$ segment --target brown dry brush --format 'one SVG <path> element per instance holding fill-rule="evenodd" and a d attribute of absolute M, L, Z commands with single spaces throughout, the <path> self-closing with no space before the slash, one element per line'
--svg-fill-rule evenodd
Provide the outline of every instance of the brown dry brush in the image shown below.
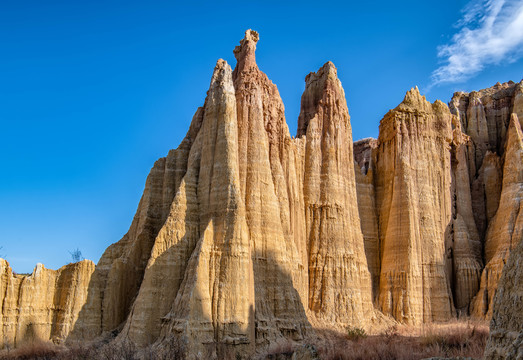
<path fill-rule="evenodd" d="M 405 327 L 400 328 L 394 327 L 378 335 L 367 335 L 362 329 L 350 328 L 344 333 L 327 330 L 316 330 L 315 335 L 306 339 L 306 343 L 313 344 L 322 360 L 364 360 L 368 359 L 385 360 L 414 360 L 433 357 L 465 357 L 478 359 L 482 357 L 488 336 L 488 327 L 484 325 L 456 323 L 444 325 L 430 325 L 421 330 Z M 116 342 L 107 340 L 97 342 L 69 344 L 68 346 L 56 345 L 49 342 L 33 341 L 13 350 L 0 350 L 0 360 L 55 360 L 85 360 L 90 359 L 119 360 L 133 360 L 137 359 L 150 360 L 185 359 L 186 343 L 183 339 L 164 341 L 161 347 L 150 346 L 144 349 L 138 349 L 131 342 L 125 341 Z M 259 354 L 258 359 L 290 359 L 298 345 L 291 342 L 274 344 L 263 354 Z M 218 345 L 211 351 L 225 359 L 236 359 L 233 355 L 227 357 L 226 351 Z"/>
<path fill-rule="evenodd" d="M 151 346 L 139 350 L 134 344 L 128 341 L 114 342 L 94 342 L 86 344 L 78 343 L 66 346 L 60 345 L 56 345 L 50 342 L 34 341 L 33 342 L 23 345 L 14 350 L 4 350 L 0 352 L 0 360 L 89 360 L 93 359 L 110 360 L 176 360 L 185 358 L 183 354 L 185 350 L 175 343 L 159 350 Z"/>
<path fill-rule="evenodd" d="M 325 330 L 319 332 L 315 338 L 311 338 L 310 342 L 315 345 L 321 358 L 327 360 L 363 360 L 367 359 L 390 360 L 414 360 L 433 357 L 466 357 L 476 359 L 482 358 L 488 336 L 488 327 L 484 326 L 446 326 L 430 328 L 418 336 L 409 336 L 393 328 L 380 335 L 369 335 L 355 336 L 354 331 L 350 331 L 348 335 Z"/>

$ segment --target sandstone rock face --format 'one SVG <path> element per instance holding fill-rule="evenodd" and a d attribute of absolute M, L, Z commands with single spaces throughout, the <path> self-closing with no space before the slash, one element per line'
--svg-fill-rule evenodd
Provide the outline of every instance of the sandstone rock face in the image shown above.
<path fill-rule="evenodd" d="M 449 105 L 452 113 L 459 116 L 461 127 L 471 140 L 467 145 L 467 153 L 469 173 L 469 178 L 471 185 L 474 219 L 477 226 L 480 239 L 484 240 L 489 220 L 495 212 L 500 193 L 499 169 L 492 163 L 493 159 L 491 154 L 503 155 L 511 113 L 515 113 L 518 117 L 523 110 L 522 89 L 523 83 L 507 82 L 509 83 L 497 84 L 493 87 L 476 92 L 466 93 L 461 92 L 455 93 Z M 498 185 L 497 189 L 491 189 L 493 183 Z M 485 157 L 488 163 L 484 165 Z"/>
<path fill-rule="evenodd" d="M 462 210 L 462 218 L 468 222 L 469 239 L 472 239 L 474 258 L 479 264 L 481 272 L 480 290 L 472 300 L 470 296 L 476 283 L 475 276 L 479 265 L 467 260 L 468 287 L 467 296 L 462 296 L 457 307 L 464 308 L 468 301 L 469 312 L 475 316 L 489 318 L 492 314 L 492 302 L 502 270 L 512 243 L 514 220 L 509 216 L 517 216 L 521 197 L 521 178 L 516 178 L 521 171 L 521 158 L 517 158 L 518 154 L 508 155 L 509 129 L 513 122 L 511 116 L 516 118 L 515 122 L 521 123 L 518 119 L 518 115 L 522 110 L 522 83 L 509 82 L 502 84 L 497 84 L 490 88 L 470 93 L 456 93 L 450 103 L 451 111 L 460 117 L 460 126 L 470 139 L 463 147 L 467 150 L 460 149 L 461 159 L 466 158 L 469 171 L 470 193 L 473 218 Z M 462 194 L 467 193 L 464 176 L 455 183 L 460 184 Z M 507 188 L 503 203 L 501 202 L 502 186 Z M 472 229 L 472 221 L 476 224 L 477 238 Z M 481 251 L 482 261 L 479 262 L 478 251 Z M 518 130 L 512 130 L 516 135 Z M 514 185 L 504 185 L 508 182 Z M 517 207 L 517 211 L 511 209 Z"/>
<path fill-rule="evenodd" d="M 201 108 L 196 111 L 189 130 L 185 138 L 176 150 L 170 151 L 167 157 L 159 159 L 154 165 L 146 181 L 145 188 L 136 213 L 128 233 L 120 240 L 107 248 L 98 263 L 89 285 L 87 302 L 83 307 L 72 333 L 72 338 L 87 339 L 98 336 L 102 332 L 112 330 L 120 325 L 127 317 L 132 304 L 131 302 L 136 296 L 142 281 L 145 269 L 150 257 L 152 247 L 157 236 L 170 211 L 172 201 L 179 188 L 187 168 L 188 154 L 201 125 L 203 112 Z"/>
<path fill-rule="evenodd" d="M 302 104 L 298 127 L 298 136 L 306 136 L 304 194 L 307 225 L 307 243 L 309 255 L 309 308 L 323 318 L 333 322 L 362 326 L 372 317 L 371 282 L 366 260 L 357 202 L 351 130 L 344 92 L 333 64 L 328 62 L 316 73 L 309 74 L 306 79 L 306 88 L 302 98 Z"/>
<path fill-rule="evenodd" d="M 257 67 L 254 53 L 259 34 L 249 30 L 235 51 L 238 63 L 233 73 L 225 61 L 219 61 L 215 69 L 206 101 L 191 125 L 197 136 L 187 135 L 191 140 L 186 162 L 182 162 L 184 175 L 174 186 L 177 190 L 165 221 L 154 241 L 138 294 L 119 337 L 143 345 L 155 342 L 162 344 L 177 336 L 188 339 L 189 353 L 197 357 L 210 352 L 219 357 L 219 349 L 211 350 L 217 344 L 227 344 L 239 355 L 251 353 L 256 346 L 264 346 L 282 337 L 300 341 L 313 323 L 355 324 L 365 327 L 375 316 L 371 298 L 371 282 L 366 260 L 357 206 L 350 121 L 343 90 L 333 63 L 328 63 L 317 72 L 308 76 L 302 102 L 299 138 L 291 138 L 284 116 L 284 107 L 276 87 Z"/>
<path fill-rule="evenodd" d="M 430 105 L 416 88 L 407 92 L 404 101 L 381 120 L 376 165 L 376 202 L 380 232 L 381 262 L 379 293 L 379 306 L 382 311 L 403 322 L 414 323 L 448 320 L 454 312 L 450 283 L 446 269 L 446 243 L 448 239 L 447 231 L 452 215 L 450 192 L 451 181 L 450 170 L 450 144 L 452 140 L 451 114 L 446 105 L 438 101 Z"/>
<path fill-rule="evenodd" d="M 209 353 L 221 357 L 219 344 L 224 344 L 241 356 L 284 337 L 300 341 L 313 323 L 353 324 L 364 327 L 375 318 L 371 297 L 371 283 L 365 255 L 356 197 L 350 120 L 342 87 L 333 64 L 329 62 L 317 72 L 308 75 L 302 103 L 299 138 L 291 138 L 284 116 L 284 107 L 276 87 L 257 67 L 254 53 L 259 35 L 250 30 L 235 51 L 238 62 L 234 71 L 221 59 L 215 69 L 206 101 L 195 117 L 185 141 L 188 146 L 175 152 L 187 154 L 187 160 L 173 163 L 172 173 L 182 174 L 176 181 L 166 184 L 165 170 L 149 175 L 144 198 L 151 199 L 137 211 L 145 218 L 134 227 L 149 221 L 148 214 L 159 214 L 149 205 L 172 197 L 170 208 L 162 205 L 159 215 L 165 222 L 157 231 L 136 297 L 119 336 L 143 346 L 155 342 L 161 345 L 175 337 L 187 338 L 189 353 L 198 358 Z M 112 261 L 112 265 L 129 262 L 128 254 L 138 247 L 149 249 L 149 236 L 156 234 L 152 230 L 141 236 L 136 236 L 132 233 L 108 250 L 100 262 Z M 92 311 L 96 322 L 101 321 L 98 312 L 89 301 L 85 308 L 85 321 L 79 320 L 73 336 L 89 330 L 96 334 L 110 329 L 110 325 L 96 329 L 89 322 Z M 93 293 L 104 298 L 108 275 L 100 273 Z M 105 316 L 104 300 L 97 299 L 103 325 Z M 113 292 L 114 296 L 122 296 L 133 292 Z"/>
<path fill-rule="evenodd" d="M 231 68 L 223 61 L 219 61 L 214 72 L 209 92 L 204 107 L 201 128 L 189 153 L 188 168 L 173 202 L 170 213 L 155 242 L 138 295 L 121 337 L 128 337 L 141 346 L 158 340 L 162 328 L 158 325 L 163 322 L 169 330 L 186 333 L 194 346 L 213 342 L 216 336 L 219 341 L 229 336 L 230 340 L 250 344 L 253 339 L 252 311 L 254 307 L 252 266 L 245 219 L 245 209 L 240 195 L 237 141 L 236 106 Z M 224 300 L 234 298 L 234 302 Z"/>
<path fill-rule="evenodd" d="M 2 316 L 1 338 L 4 346 L 16 346 L 25 342 L 38 339 L 45 340 L 61 341 L 67 336 L 76 321 L 87 296 L 88 285 L 95 266 L 91 261 L 87 260 L 66 265 L 56 271 L 47 269 L 42 264 L 38 264 L 30 275 L 20 275 L 14 274 L 7 261 L 0 259 L 0 309 Z"/>
<path fill-rule="evenodd" d="M 345 94 L 334 65 L 329 62 L 306 77 L 296 138 L 290 136 L 278 89 L 257 66 L 255 52 L 259 35 L 250 29 L 234 51 L 237 62 L 234 71 L 223 59 L 217 62 L 203 106 L 196 111 L 186 136 L 178 148 L 156 162 L 147 179 L 145 189 L 128 233 L 105 251 L 96 267 L 87 260 L 55 271 L 38 266 L 30 277 L 14 276 L 6 261 L 0 262 L 3 342 L 16 345 L 29 335 L 56 341 L 93 338 L 110 331 L 117 341 L 131 341 L 137 345 L 164 348 L 175 342 L 185 342 L 189 358 L 247 357 L 273 343 L 285 340 L 301 341 L 316 327 L 340 329 L 348 325 L 365 328 L 394 321 L 412 324 L 447 320 L 457 315 L 492 316 L 492 303 L 504 264 L 523 234 L 522 198 L 523 176 L 521 118 L 523 114 L 523 84 L 507 83 L 473 93 L 455 93 L 449 108 L 439 100 L 431 104 L 415 88 L 406 93 L 405 100 L 381 119 L 379 138 L 353 142 Z"/>
<path fill-rule="evenodd" d="M 276 86 L 258 68 L 255 61 L 255 50 L 259 35 L 255 32 L 249 31 L 234 52 L 238 63 L 233 74 L 237 111 L 239 168 L 241 192 L 245 206 L 253 264 L 255 305 L 254 312 L 257 345 L 266 345 L 275 339 L 285 336 L 295 339 L 301 339 L 309 325 L 305 312 L 307 305 L 307 283 L 304 230 L 303 196 L 301 192 L 303 175 L 297 175 L 298 169 L 303 169 L 303 160 L 296 157 L 298 152 L 303 153 L 302 143 L 296 144 L 291 140 L 284 115 L 284 108 Z"/>
<path fill-rule="evenodd" d="M 376 206 L 374 179 L 375 169 L 375 152 L 378 144 L 376 139 L 368 138 L 354 142 L 355 175 L 359 215 L 361 227 L 364 239 L 365 252 L 370 273 L 371 274 L 373 299 L 376 299 L 379 292 L 379 282 L 381 262 L 381 257 Z"/>
<path fill-rule="evenodd" d="M 451 241 L 447 243 L 448 271 L 453 291 L 455 307 L 460 313 L 467 314 L 470 301 L 478 293 L 480 273 L 483 266 L 482 257 L 482 246 L 474 219 L 470 184 L 466 154 L 467 145 L 471 142 L 470 138 L 463 133 L 459 121 L 454 119 L 453 141 L 451 151 L 451 177 L 452 181 L 451 186 L 452 207 L 453 213 L 452 220 L 448 227 Z"/>
<path fill-rule="evenodd" d="M 473 313 L 478 316 L 492 316 L 492 306 L 498 282 L 511 250 L 520 242 L 523 237 L 523 139 L 520 123 L 516 114 L 512 114 L 511 122 L 509 126 L 504 157 L 503 179 L 501 195 L 497 211 L 488 227 L 485 243 L 485 253 L 486 265 L 481 277 L 480 290 L 473 302 Z"/>
<path fill-rule="evenodd" d="M 493 302 L 493 315 L 490 327 L 490 335 L 486 347 L 484 355 L 484 359 L 519 359 L 523 358 L 523 241 L 520 241 L 511 254 L 503 270 L 503 273 L 499 282 L 499 287 Z"/>

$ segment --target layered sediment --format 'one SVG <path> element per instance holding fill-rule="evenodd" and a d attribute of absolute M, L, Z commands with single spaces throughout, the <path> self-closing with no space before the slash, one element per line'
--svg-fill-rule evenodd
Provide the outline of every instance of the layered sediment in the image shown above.
<path fill-rule="evenodd" d="M 2 316 L 1 337 L 4 346 L 17 346 L 26 342 L 41 339 L 50 339 L 54 341 L 62 341 L 66 338 L 77 321 L 79 313 L 86 301 L 88 285 L 95 266 L 92 261 L 86 260 L 64 266 L 57 270 L 46 269 L 42 264 L 38 264 L 30 275 L 16 275 L 6 260 L 0 258 L 0 311 Z"/>
<path fill-rule="evenodd" d="M 446 105 L 438 101 L 430 105 L 416 88 L 407 92 L 404 101 L 396 108 L 388 113 L 381 122 L 376 159 L 376 203 L 380 233 L 381 263 L 379 294 L 379 306 L 382 311 L 403 322 L 414 323 L 446 320 L 455 314 L 448 275 L 446 271 L 446 245 L 449 241 L 447 228 L 451 220 L 450 175 L 450 144 L 452 140 L 451 114 Z"/>
<path fill-rule="evenodd" d="M 503 270 L 502 275 L 499 281 L 499 288 L 494 298 L 493 305 L 493 314 L 490 326 L 490 332 L 485 351 L 484 358 L 488 360 L 499 359 L 519 359 L 523 357 L 523 251 L 523 241 L 520 241 L 518 245 L 512 251 Z"/>

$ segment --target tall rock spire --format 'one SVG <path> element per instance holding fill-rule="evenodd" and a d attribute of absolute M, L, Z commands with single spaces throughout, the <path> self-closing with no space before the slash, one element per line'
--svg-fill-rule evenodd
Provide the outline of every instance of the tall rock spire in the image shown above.
<path fill-rule="evenodd" d="M 179 147 L 155 163 L 146 181 L 144 192 L 128 233 L 105 251 L 96 267 L 86 261 L 54 271 L 38 266 L 32 276 L 16 276 L 5 261 L 0 259 L 0 305 L 3 333 L 8 343 L 16 342 L 30 330 L 43 338 L 87 340 L 108 333 L 118 334 L 116 341 L 131 341 L 138 345 L 171 350 L 175 341 L 185 341 L 188 358 L 246 358 L 282 340 L 302 341 L 317 327 L 339 330 L 347 326 L 370 328 L 377 322 L 391 322 L 373 307 L 373 295 L 379 309 L 401 322 L 417 324 L 448 319 L 456 314 L 454 306 L 466 313 L 479 286 L 479 292 L 472 302 L 473 314 L 490 315 L 493 294 L 509 251 L 522 239 L 522 145 L 521 118 L 523 95 L 521 84 L 510 82 L 471 94 L 457 93 L 450 104 L 454 116 L 443 102 L 429 103 L 416 87 L 407 92 L 403 101 L 381 120 L 379 138 L 359 141 L 355 160 L 350 119 L 343 88 L 331 61 L 306 77 L 296 139 L 290 136 L 278 89 L 256 65 L 255 52 L 259 34 L 249 29 L 234 52 L 238 63 L 233 71 L 223 59 L 216 63 L 204 105 L 196 111 L 187 134 Z M 484 255 L 487 262 L 479 281 Z"/>
<path fill-rule="evenodd" d="M 393 316 L 400 321 L 414 324 L 425 322 L 448 320 L 454 312 L 450 282 L 446 268 L 446 243 L 450 241 L 448 228 L 451 220 L 451 200 L 449 190 L 451 186 L 450 169 L 451 115 L 446 105 L 438 101 L 431 105 L 416 88 L 409 91 L 400 105 L 387 113 L 380 123 L 376 167 L 376 202 L 379 218 L 380 240 L 382 252 L 379 304 L 382 311 Z"/>
<path fill-rule="evenodd" d="M 246 70 L 252 67 L 257 68 L 256 60 L 255 57 L 256 45 L 259 39 L 259 34 L 255 31 L 250 29 L 245 32 L 245 37 L 240 41 L 240 45 L 234 49 L 234 54 L 237 61 L 237 66 L 235 70 L 239 72 Z"/>
<path fill-rule="evenodd" d="M 357 203 L 351 128 L 344 90 L 337 76 L 337 70 L 330 61 L 317 71 L 306 76 L 306 87 L 302 97 L 301 113 L 299 117 L 298 136 L 306 136 L 304 194 L 309 268 L 309 307 L 319 318 L 335 322 L 361 326 L 374 316 L 372 302 L 370 277 L 365 256 Z"/>
<path fill-rule="evenodd" d="M 253 262 L 255 297 L 255 320 L 264 326 L 258 326 L 256 336 L 259 341 L 281 338 L 285 334 L 289 334 L 296 339 L 302 338 L 309 325 L 302 302 L 306 297 L 306 268 L 299 251 L 305 251 L 304 240 L 295 229 L 292 224 L 299 219 L 304 223 L 303 216 L 296 204 L 300 205 L 300 194 L 296 188 L 296 172 L 294 158 L 296 147 L 291 140 L 284 114 L 284 107 L 277 88 L 256 65 L 254 53 L 258 36 L 256 32 L 248 30 L 235 53 L 238 63 L 233 73 L 237 110 L 239 170 L 241 189 L 244 198 Z"/>
<path fill-rule="evenodd" d="M 165 324 L 163 341 L 170 341 L 168 334 L 180 332 L 190 340 L 189 346 L 193 354 L 205 354 L 204 343 L 230 341 L 243 344 L 244 350 L 254 345 L 254 326 L 253 317 L 254 305 L 252 267 L 243 200 L 240 193 L 237 146 L 236 106 L 231 68 L 225 61 L 219 60 L 215 68 L 203 110 L 202 124 L 188 157 L 188 169 L 171 207 L 171 212 L 157 238 L 144 277 L 141 288 L 121 337 L 129 338 L 142 346 L 159 338 L 161 328 L 157 325 L 163 320 Z M 158 282 L 164 285 L 158 288 Z"/>

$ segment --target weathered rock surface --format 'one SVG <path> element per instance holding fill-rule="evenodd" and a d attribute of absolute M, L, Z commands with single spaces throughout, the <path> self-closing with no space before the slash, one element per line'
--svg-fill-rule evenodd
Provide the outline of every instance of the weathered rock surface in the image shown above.
<path fill-rule="evenodd" d="M 381 120 L 376 165 L 376 202 L 380 232 L 381 262 L 379 293 L 379 306 L 382 311 L 403 322 L 415 324 L 420 322 L 443 321 L 453 316 L 454 310 L 449 278 L 446 269 L 446 243 L 448 239 L 447 230 L 452 214 L 450 192 L 451 183 L 450 168 L 450 144 L 452 140 L 451 114 L 446 105 L 439 101 L 431 104 L 415 88 L 407 92 L 404 101 Z"/>
<path fill-rule="evenodd" d="M 38 339 L 60 341 L 66 337 L 74 325 L 87 296 L 88 285 L 95 266 L 93 262 L 86 260 L 64 266 L 57 270 L 46 269 L 42 264 L 38 264 L 30 275 L 18 275 L 14 273 L 6 260 L 0 258 L 0 311 L 2 316 L 1 337 L 4 346 L 16 346 L 26 341 L 33 341 Z"/>
<path fill-rule="evenodd" d="M 278 341 L 301 341 L 316 327 L 342 328 L 348 325 L 365 328 L 392 320 L 413 324 L 447 320 L 457 315 L 491 316 L 492 303 L 506 259 L 523 234 L 522 198 L 523 174 L 521 120 L 523 113 L 523 84 L 507 83 L 473 93 L 455 93 L 449 108 L 439 100 L 431 104 L 415 88 L 406 93 L 405 100 L 381 119 L 379 139 L 366 139 L 353 143 L 345 94 L 334 65 L 330 62 L 306 77 L 296 138 L 290 136 L 278 89 L 256 65 L 255 50 L 260 35 L 250 29 L 234 51 L 238 63 L 233 71 L 224 60 L 217 61 L 204 105 L 196 111 L 187 135 L 178 148 L 156 162 L 147 179 L 145 189 L 128 233 L 105 251 L 96 267 L 86 261 L 54 271 L 39 265 L 30 277 L 14 276 L 6 262 L 0 263 L 3 343 L 19 344 L 29 332 L 43 339 L 91 339 L 110 331 L 120 341 L 166 348 L 174 342 L 184 342 L 190 358 L 246 357 Z"/>
<path fill-rule="evenodd" d="M 467 153 L 469 173 L 469 178 L 471 185 L 474 218 L 480 239 L 484 241 L 489 219 L 494 215 L 500 194 L 499 168 L 496 168 L 496 164 L 492 164 L 493 159 L 491 154 L 503 155 L 511 113 L 515 113 L 518 117 L 523 111 L 522 82 L 516 83 L 511 81 L 503 84 L 498 83 L 492 87 L 475 92 L 467 93 L 459 92 L 455 93 L 449 105 L 452 113 L 459 116 L 461 127 L 471 140 L 467 145 Z M 484 164 L 485 159 L 488 159 L 489 164 Z M 497 189 L 492 188 L 493 183 Z"/>
<path fill-rule="evenodd" d="M 516 114 L 512 114 L 507 136 L 504 160 L 502 190 L 497 211 L 489 225 L 486 236 L 485 245 L 485 255 L 486 265 L 482 272 L 480 289 L 473 303 L 473 313 L 477 316 L 492 316 L 492 306 L 498 282 L 511 250 L 523 239 L 523 137 L 520 124 Z"/>
<path fill-rule="evenodd" d="M 129 339 L 142 346 L 158 340 L 162 327 L 158 325 L 163 322 L 170 331 L 181 332 L 191 340 L 191 348 L 195 353 L 205 351 L 197 348 L 200 344 L 226 340 L 241 343 L 252 344 L 254 333 L 252 314 L 254 307 L 252 265 L 245 218 L 245 211 L 239 188 L 236 110 L 231 68 L 223 61 L 219 61 L 215 69 L 207 99 L 204 106 L 201 128 L 190 151 L 186 174 L 174 199 L 171 211 L 155 242 L 138 295 L 121 336 Z"/>
<path fill-rule="evenodd" d="M 481 270 L 483 266 L 482 255 L 482 246 L 474 219 L 470 183 L 466 156 L 467 146 L 471 141 L 469 137 L 463 133 L 459 121 L 454 118 L 453 140 L 451 150 L 451 176 L 452 220 L 449 225 L 450 243 L 447 243 L 447 266 L 454 298 L 454 304 L 460 313 L 467 314 L 471 299 L 475 296 L 478 290 Z"/>
<path fill-rule="evenodd" d="M 178 191 L 187 168 L 188 153 L 201 126 L 203 113 L 200 107 L 195 114 L 188 132 L 185 138 L 176 150 L 171 150 L 167 157 L 157 160 L 147 178 L 144 191 L 128 233 L 120 240 L 107 248 L 98 263 L 89 285 L 87 302 L 83 307 L 71 335 L 72 338 L 87 339 L 95 337 L 103 332 L 113 330 L 125 321 L 142 282 L 144 273 L 149 260 L 154 242 L 170 211 L 174 196 Z"/>
<path fill-rule="evenodd" d="M 523 359 L 523 241 L 520 241 L 512 252 L 503 270 L 498 289 L 493 302 L 493 314 L 490 326 L 490 334 L 487 343 L 484 355 L 485 359 Z"/>
<path fill-rule="evenodd" d="M 368 270 L 358 212 L 350 120 L 343 89 L 337 77 L 336 67 L 328 61 L 317 73 L 312 73 L 307 76 L 298 125 L 298 136 L 306 136 L 304 196 L 307 225 L 307 243 L 309 254 L 309 308 L 322 318 L 332 322 L 362 326 L 373 317 L 370 274 Z"/>
<path fill-rule="evenodd" d="M 376 299 L 379 292 L 379 282 L 381 262 L 381 257 L 377 216 L 376 207 L 374 179 L 375 169 L 375 150 L 377 147 L 377 140 L 372 138 L 368 138 L 354 142 L 355 175 L 359 215 L 361 227 L 364 239 L 365 252 L 370 273 L 371 274 L 373 299 Z"/>

